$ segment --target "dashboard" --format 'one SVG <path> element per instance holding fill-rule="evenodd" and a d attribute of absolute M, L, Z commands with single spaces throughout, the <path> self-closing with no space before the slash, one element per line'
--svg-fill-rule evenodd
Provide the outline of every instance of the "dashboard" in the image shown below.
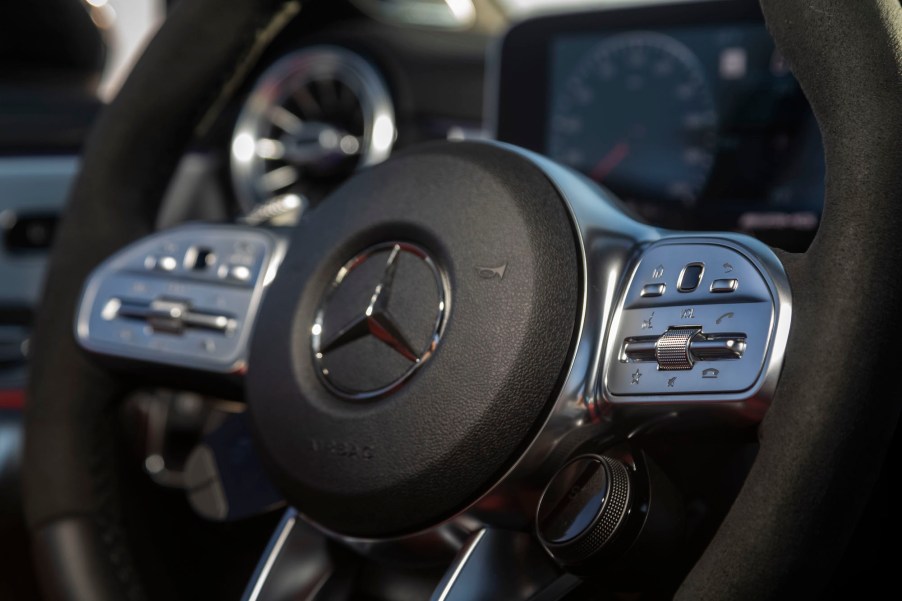
<path fill-rule="evenodd" d="M 792 252 L 805 250 L 816 232 L 822 207 L 824 171 L 822 144 L 815 118 L 787 64 L 774 47 L 756 2 L 707 2 L 558 15 L 530 20 L 513 27 L 503 39 L 496 68 L 497 100 L 494 107 L 495 137 L 540 152 L 577 170 L 616 193 L 637 215 L 656 225 L 669 228 L 732 230 L 750 234 Z"/>
<path fill-rule="evenodd" d="M 554 14 L 527 19 L 511 27 L 488 55 L 485 104 L 478 106 L 487 36 L 455 32 L 404 30 L 403 35 L 372 22 L 324 29 L 312 35 L 288 30 L 284 44 L 276 43 L 218 124 L 218 134 L 205 142 L 220 159 L 216 167 L 232 214 L 250 223 L 291 224 L 356 171 L 384 161 L 394 152 L 421 141 L 483 135 L 534 150 L 575 169 L 613 191 L 640 218 L 664 228 L 742 231 L 786 251 L 805 251 L 818 228 L 824 190 L 823 150 L 816 120 L 786 62 L 775 49 L 755 0 L 708 0 Z"/>

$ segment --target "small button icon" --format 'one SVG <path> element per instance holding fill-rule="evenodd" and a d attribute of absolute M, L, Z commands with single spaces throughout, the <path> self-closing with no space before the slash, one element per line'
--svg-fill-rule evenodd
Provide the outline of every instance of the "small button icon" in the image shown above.
<path fill-rule="evenodd" d="M 716 319 L 715 324 L 719 325 L 726 319 L 731 319 L 735 316 L 733 312 L 727 312 Z"/>
<path fill-rule="evenodd" d="M 177 260 L 171 256 L 164 256 L 159 259 L 157 263 L 157 267 L 161 270 L 169 272 L 175 270 L 178 264 Z"/>
<path fill-rule="evenodd" d="M 734 268 L 730 263 L 726 262 L 722 266 L 725 273 L 729 273 L 733 271 L 735 269 Z"/>
<path fill-rule="evenodd" d="M 251 270 L 247 266 L 241 265 L 236 265 L 231 268 L 230 274 L 233 279 L 242 282 L 246 282 L 250 280 L 252 275 Z"/>
<path fill-rule="evenodd" d="M 675 384 L 677 377 L 672 377 L 667 380 L 667 387 L 669 388 L 673 388 Z"/>
<path fill-rule="evenodd" d="M 690 307 L 682 310 L 680 315 L 682 320 L 683 319 L 692 319 L 695 317 L 694 312 L 694 308 Z"/>
<path fill-rule="evenodd" d="M 631 384 L 635 385 L 639 385 L 640 379 L 642 375 L 639 369 L 635 369 L 637 370 L 631 374 Z"/>
<path fill-rule="evenodd" d="M 654 316 L 654 312 L 652 312 L 648 319 L 642 320 L 641 328 L 644 329 L 652 329 L 653 327 L 652 321 Z"/>
<path fill-rule="evenodd" d="M 658 279 L 662 277 L 664 273 L 664 266 L 662 265 L 657 265 L 659 266 L 655 267 L 652 273 L 652 279 Z"/>

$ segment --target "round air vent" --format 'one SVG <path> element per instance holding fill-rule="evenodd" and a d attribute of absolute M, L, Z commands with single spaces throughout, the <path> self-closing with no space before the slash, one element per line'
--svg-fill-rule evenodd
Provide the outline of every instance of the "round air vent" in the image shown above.
<path fill-rule="evenodd" d="M 287 197 L 293 200 L 289 205 L 306 205 L 306 199 L 322 196 L 357 168 L 385 160 L 389 155 L 396 136 L 394 112 L 388 88 L 372 65 L 360 56 L 343 48 L 328 46 L 316 46 L 297 50 L 283 57 L 267 69 L 256 83 L 239 116 L 232 139 L 231 160 L 233 182 L 240 205 L 245 213 L 252 212 L 257 205 Z"/>

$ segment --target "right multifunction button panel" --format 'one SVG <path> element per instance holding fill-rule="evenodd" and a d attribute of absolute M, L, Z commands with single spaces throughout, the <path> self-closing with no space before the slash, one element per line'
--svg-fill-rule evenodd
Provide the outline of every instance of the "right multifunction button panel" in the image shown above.
<path fill-rule="evenodd" d="M 604 384 L 605 397 L 612 402 L 737 401 L 768 395 L 776 384 L 788 332 L 791 307 L 788 285 L 780 263 L 769 248 L 755 241 L 736 238 L 669 238 L 653 244 L 640 256 L 615 314 L 607 345 Z"/>

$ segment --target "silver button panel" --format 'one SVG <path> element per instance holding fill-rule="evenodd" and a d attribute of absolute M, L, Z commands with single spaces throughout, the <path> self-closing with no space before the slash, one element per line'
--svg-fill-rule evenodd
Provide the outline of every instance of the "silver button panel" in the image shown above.
<path fill-rule="evenodd" d="M 667 238 L 650 246 L 637 261 L 616 311 L 608 339 L 603 379 L 604 394 L 610 402 L 702 401 L 735 400 L 756 394 L 767 374 L 772 373 L 769 364 L 775 344 L 785 344 L 790 308 L 788 301 L 781 314 L 781 298 L 771 272 L 753 253 L 734 239 L 691 238 Z M 693 269 L 702 273 L 696 286 L 683 286 L 684 274 Z M 651 297 L 644 293 L 649 285 L 662 285 L 663 294 Z M 780 288 L 788 297 L 788 286 L 780 270 Z M 778 340 L 778 319 L 782 316 L 785 320 Z M 763 246 L 755 251 L 773 254 Z M 780 265 L 771 255 L 769 265 Z"/>
<path fill-rule="evenodd" d="M 88 279 L 77 314 L 76 333 L 79 343 L 89 351 L 125 358 L 223 373 L 239 372 L 245 369 L 250 332 L 265 287 L 272 278 L 284 251 L 283 242 L 265 230 L 241 226 L 200 224 L 179 227 L 147 237 L 122 250 L 99 266 Z"/>

